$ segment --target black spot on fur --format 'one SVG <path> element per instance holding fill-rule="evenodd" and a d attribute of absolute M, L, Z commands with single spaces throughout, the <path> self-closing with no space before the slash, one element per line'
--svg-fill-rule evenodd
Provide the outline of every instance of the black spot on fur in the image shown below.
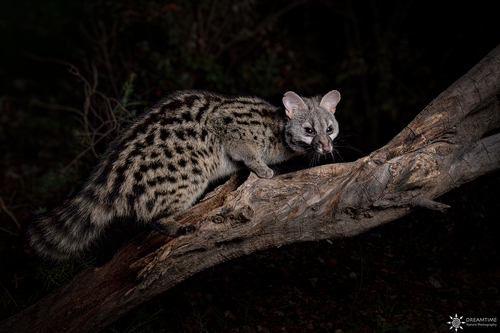
<path fill-rule="evenodd" d="M 169 191 L 155 191 L 154 195 L 156 200 L 160 197 L 162 196 L 173 195 L 176 193 L 176 189 Z M 161 202 L 164 203 L 164 201 Z"/>
<path fill-rule="evenodd" d="M 169 137 L 170 133 L 164 128 L 161 128 L 160 133 L 160 139 L 164 141 L 165 140 Z"/>
<path fill-rule="evenodd" d="M 256 114 L 261 115 L 259 116 L 263 116 L 263 112 L 260 110 L 255 108 L 251 108 L 250 111 L 251 113 L 255 115 Z"/>
<path fill-rule="evenodd" d="M 161 162 L 154 162 L 150 164 L 149 167 L 153 169 L 154 170 L 155 170 L 164 166 L 163 165 Z"/>
<path fill-rule="evenodd" d="M 192 120 L 192 116 L 190 112 L 188 111 L 189 112 L 185 112 L 182 114 L 182 118 L 187 122 L 193 121 Z"/>
<path fill-rule="evenodd" d="M 169 163 L 168 166 L 168 170 L 172 172 L 176 172 L 177 170 L 177 169 L 173 164 Z"/>
<path fill-rule="evenodd" d="M 208 109 L 211 103 L 208 100 L 205 104 L 200 107 L 196 116 L 196 121 L 199 122 L 200 122 L 203 115 Z"/>
<path fill-rule="evenodd" d="M 158 157 L 158 153 L 154 152 L 152 153 L 151 153 L 150 157 L 153 158 L 154 158 Z"/>
<path fill-rule="evenodd" d="M 146 207 L 149 212 L 153 212 L 152 211 L 154 208 L 155 204 L 155 200 L 153 199 L 146 201 Z"/>
<path fill-rule="evenodd" d="M 144 175 L 140 172 L 135 172 L 134 174 L 134 178 L 137 182 L 142 180 L 143 176 Z"/>
<path fill-rule="evenodd" d="M 185 159 L 181 158 L 178 163 L 179 166 L 183 168 L 186 166 L 187 162 Z"/>
<path fill-rule="evenodd" d="M 134 204 L 136 197 L 134 194 L 127 194 L 126 196 L 129 207 L 133 207 L 134 205 Z"/>
<path fill-rule="evenodd" d="M 134 157 L 142 154 L 143 149 L 146 147 L 145 145 L 140 143 L 136 143 L 134 146 L 134 148 L 129 154 L 130 157 Z"/>
<path fill-rule="evenodd" d="M 184 153 L 184 149 L 181 147 L 177 146 L 176 145 L 175 150 L 178 154 L 182 154 Z"/>
<path fill-rule="evenodd" d="M 221 102 L 221 98 L 218 96 L 214 95 L 210 95 L 205 98 L 209 101 L 216 102 Z"/>
<path fill-rule="evenodd" d="M 145 193 L 145 186 L 140 184 L 134 184 L 132 190 L 133 192 L 137 197 Z"/>
<path fill-rule="evenodd" d="M 232 114 L 234 118 L 253 118 L 254 116 L 255 115 L 249 112 L 233 112 Z"/>
<path fill-rule="evenodd" d="M 175 100 L 173 100 L 169 102 L 162 105 L 160 109 L 161 109 L 162 113 L 164 113 L 178 109 L 183 106 L 183 101 Z"/>
<path fill-rule="evenodd" d="M 224 124 L 227 124 L 225 125 L 232 123 L 233 121 L 234 120 L 230 117 L 227 116 L 223 118 Z"/>
<path fill-rule="evenodd" d="M 149 134 L 146 138 L 146 141 L 147 145 L 151 146 L 152 144 L 153 146 L 154 140 L 154 133 Z"/>
<path fill-rule="evenodd" d="M 163 126 L 167 126 L 172 125 L 177 123 L 178 124 L 182 124 L 183 122 L 183 120 L 177 118 L 171 117 L 167 117 L 169 118 L 163 118 L 160 123 Z"/>
<path fill-rule="evenodd" d="M 171 151 L 167 149 L 165 149 L 164 152 L 165 156 L 170 159 L 173 156 Z"/>
<path fill-rule="evenodd" d="M 197 168 L 193 168 L 192 170 L 193 174 L 200 175 L 202 174 L 202 171 L 201 170 Z"/>
<path fill-rule="evenodd" d="M 114 180 L 112 189 L 110 195 L 112 199 L 116 198 L 122 185 L 125 180 L 125 176 L 124 174 L 128 167 L 127 163 L 115 169 L 115 174 L 116 172 L 117 176 Z"/>
<path fill-rule="evenodd" d="M 187 135 L 193 138 L 196 138 L 197 133 L 196 132 L 194 129 L 190 128 L 189 127 L 186 131 Z"/>
<path fill-rule="evenodd" d="M 155 178 L 155 180 L 158 184 L 162 184 L 161 183 L 165 182 L 165 181 L 167 177 L 161 176 L 159 176 Z"/>
<path fill-rule="evenodd" d="M 178 138 L 183 141 L 185 141 L 186 140 L 185 136 L 185 132 L 181 130 L 176 130 L 175 133 Z"/>
<path fill-rule="evenodd" d="M 195 95 L 189 95 L 184 98 L 183 102 L 187 108 L 192 108 L 195 101 L 199 99 L 199 97 Z"/>

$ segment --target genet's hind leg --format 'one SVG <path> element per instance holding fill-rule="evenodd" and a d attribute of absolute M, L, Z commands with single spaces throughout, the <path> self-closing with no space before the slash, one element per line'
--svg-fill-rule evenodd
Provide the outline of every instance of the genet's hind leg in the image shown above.
<path fill-rule="evenodd" d="M 161 218 L 152 222 L 151 223 L 151 227 L 157 231 L 170 237 L 174 237 L 174 238 L 194 232 L 196 229 L 194 225 L 190 223 L 181 224 L 175 221 L 172 216 L 167 218 Z"/>
<path fill-rule="evenodd" d="M 177 237 L 195 232 L 197 228 L 191 223 L 187 223 L 181 224 L 175 221 L 175 218 L 182 214 L 193 205 L 196 201 L 203 193 L 207 187 L 209 182 L 203 177 L 193 177 L 190 182 L 178 187 L 176 194 L 176 198 L 165 202 L 160 206 L 163 210 L 157 212 L 156 216 L 150 223 L 151 227 L 163 234 L 172 237 Z"/>

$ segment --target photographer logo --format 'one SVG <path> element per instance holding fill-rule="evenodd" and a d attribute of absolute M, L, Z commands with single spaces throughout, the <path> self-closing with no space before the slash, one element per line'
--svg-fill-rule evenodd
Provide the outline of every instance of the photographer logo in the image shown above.
<path fill-rule="evenodd" d="M 447 322 L 447 323 L 451 325 L 450 330 L 454 328 L 456 333 L 459 330 L 457 329 L 461 329 L 463 330 L 462 324 L 466 324 L 460 320 L 464 317 L 462 315 L 459 319 L 456 313 L 455 316 L 455 317 L 450 316 L 451 321 Z"/>

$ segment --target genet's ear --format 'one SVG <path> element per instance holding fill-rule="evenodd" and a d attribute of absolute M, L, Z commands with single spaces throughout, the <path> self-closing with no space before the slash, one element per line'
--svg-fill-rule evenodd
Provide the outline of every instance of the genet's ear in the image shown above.
<path fill-rule="evenodd" d="M 339 102 L 341 98 L 340 94 L 337 90 L 333 90 L 326 94 L 322 99 L 319 105 L 334 114 L 336 110 L 336 106 Z"/>
<path fill-rule="evenodd" d="M 290 91 L 286 93 L 285 94 L 283 98 L 283 103 L 285 107 L 286 111 L 286 114 L 289 119 L 291 119 L 298 113 L 302 112 L 307 111 L 307 107 L 303 100 L 295 93 L 291 91 Z"/>

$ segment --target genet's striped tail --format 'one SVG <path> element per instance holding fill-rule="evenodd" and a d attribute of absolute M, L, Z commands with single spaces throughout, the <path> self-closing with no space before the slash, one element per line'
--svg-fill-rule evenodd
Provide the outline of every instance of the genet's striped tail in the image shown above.
<path fill-rule="evenodd" d="M 60 206 L 48 213 L 44 214 L 33 221 L 28 230 L 29 241 L 31 246 L 40 257 L 56 261 L 64 261 L 89 248 L 92 243 L 96 241 L 101 234 L 112 219 L 112 214 L 108 211 L 103 210 L 101 205 L 96 206 L 86 203 L 77 196 L 73 199 L 66 201 Z"/>

